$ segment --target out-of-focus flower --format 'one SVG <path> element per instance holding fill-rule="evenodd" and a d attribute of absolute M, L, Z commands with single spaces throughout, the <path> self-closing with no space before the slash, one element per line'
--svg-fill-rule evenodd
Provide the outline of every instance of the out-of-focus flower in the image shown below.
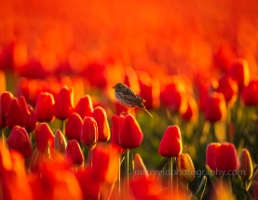
<path fill-rule="evenodd" d="M 185 121 L 196 121 L 196 120 L 198 116 L 198 109 L 197 104 L 195 100 L 192 96 L 190 96 L 186 99 L 188 99 L 187 104 L 187 109 L 181 113 L 181 118 Z"/>
<path fill-rule="evenodd" d="M 74 140 L 80 141 L 81 134 L 82 128 L 83 123 L 81 118 L 79 114 L 75 113 L 74 113 L 70 115 L 67 121 L 65 129 L 65 134 L 69 140 L 76 139 Z"/>
<path fill-rule="evenodd" d="M 142 142 L 143 138 L 143 134 L 141 129 L 138 123 L 134 117 L 130 114 L 129 114 L 125 116 L 124 120 L 120 120 L 119 124 L 119 130 L 118 135 L 119 145 L 123 148 L 127 149 L 131 149 L 139 147 Z M 122 121 L 122 124 L 120 124 L 121 123 Z"/>
<path fill-rule="evenodd" d="M 98 134 L 99 132 L 98 139 L 99 141 L 103 141 L 104 142 L 109 140 L 110 138 L 110 130 L 108 122 L 106 113 L 104 109 L 102 107 L 98 106 L 93 110 L 93 112 L 91 116 L 92 117 L 96 120 L 98 127 Z"/>
<path fill-rule="evenodd" d="M 38 97 L 35 109 L 36 117 L 37 115 L 37 120 L 40 122 L 44 122 L 44 121 L 48 122 L 53 120 L 54 116 L 54 105 L 55 103 L 53 95 L 47 92 L 41 92 Z"/>
<path fill-rule="evenodd" d="M 238 85 L 239 91 L 241 91 L 243 87 L 247 85 L 249 81 L 250 77 L 249 67 L 247 61 L 243 59 L 236 59 L 231 65 L 230 75 L 232 78 L 232 79 L 236 81 Z"/>
<path fill-rule="evenodd" d="M 30 120 L 28 126 L 27 124 L 26 129 L 29 133 L 30 132 L 34 131 L 35 128 L 37 124 L 37 120 L 36 115 L 33 108 L 31 107 L 33 106 L 28 105 L 28 109 L 30 113 Z"/>
<path fill-rule="evenodd" d="M 208 96 L 204 113 L 205 117 L 205 119 L 211 122 L 215 122 L 220 120 L 224 120 L 226 116 L 226 105 L 224 97 L 222 93 L 214 92 L 213 92 Z"/>
<path fill-rule="evenodd" d="M 105 181 L 109 183 L 113 183 L 116 181 L 117 177 L 118 168 L 119 166 L 117 165 L 119 157 L 119 153 L 118 153 L 117 149 L 110 145 L 102 145 L 100 144 L 95 147 L 92 151 L 92 159 L 91 157 L 92 162 L 92 166 L 91 168 L 93 177 L 97 180 L 103 182 Z"/>
<path fill-rule="evenodd" d="M 236 100 L 237 94 L 238 89 L 237 86 L 236 82 L 228 75 L 224 75 L 219 79 L 218 83 L 218 87 L 214 89 L 216 90 L 215 91 L 219 92 L 223 94 L 226 102 L 232 102 L 232 103 Z"/>
<path fill-rule="evenodd" d="M 11 92 L 6 91 L 6 92 L 1 93 L 0 98 L 0 126 L 4 127 L 6 124 L 6 115 L 9 109 L 10 104 L 12 99 L 14 98 Z"/>
<path fill-rule="evenodd" d="M 96 179 L 92 173 L 92 169 L 90 168 L 82 168 L 84 169 L 80 169 L 75 172 L 76 177 L 79 184 L 82 192 L 83 194 L 83 199 L 99 199 L 99 195 L 100 191 L 101 183 L 100 181 Z"/>
<path fill-rule="evenodd" d="M 0 93 L 2 93 L 6 91 L 6 77 L 4 71 L 0 70 Z"/>
<path fill-rule="evenodd" d="M 15 45 L 15 44 L 16 43 L 12 42 L 7 45 L 3 47 L 2 48 L 0 52 L 0 69 L 4 69 L 2 70 L 9 69 L 13 69 L 13 52 Z"/>
<path fill-rule="evenodd" d="M 242 151 L 240 158 L 240 166 L 239 170 L 240 174 L 239 174 L 242 178 L 243 181 L 247 181 L 247 180 L 251 179 L 251 178 L 253 175 L 253 167 L 252 160 L 250 154 L 248 150 L 244 148 Z"/>
<path fill-rule="evenodd" d="M 181 132 L 178 126 L 174 125 L 175 126 L 168 126 L 161 140 L 158 150 L 158 152 L 161 156 L 166 157 L 177 157 L 180 152 L 181 154 L 182 149 Z"/>
<path fill-rule="evenodd" d="M 118 116 L 119 115 L 122 113 L 127 113 L 129 110 L 130 109 L 126 107 L 120 104 L 120 103 L 116 101 L 114 104 L 115 106 L 115 112 Z"/>
<path fill-rule="evenodd" d="M 19 99 L 17 98 L 12 98 L 11 102 L 10 103 L 9 109 L 7 112 L 6 116 L 7 126 L 10 128 L 15 127 L 13 126 L 18 125 L 24 127 L 25 127 L 29 124 L 30 120 L 30 113 L 25 99 L 22 95 Z"/>
<path fill-rule="evenodd" d="M 250 106 L 257 106 L 258 104 L 258 80 L 257 78 L 252 80 L 248 83 L 248 84 L 242 91 L 242 99 L 245 105 Z"/>
<path fill-rule="evenodd" d="M 93 108 L 91 98 L 89 95 L 85 95 L 84 97 L 81 97 L 75 108 L 75 112 L 77 112 L 80 116 L 82 119 L 86 116 L 90 117 L 93 111 Z"/>
<path fill-rule="evenodd" d="M 139 176 L 143 176 L 148 177 L 149 175 L 148 171 L 147 171 L 146 167 L 143 162 L 141 156 L 137 153 L 136 152 L 134 159 L 134 177 Z"/>
<path fill-rule="evenodd" d="M 71 87 L 69 90 L 67 86 L 64 86 L 59 92 L 55 100 L 54 111 L 54 115 L 59 119 L 64 120 L 68 118 L 72 113 L 74 109 L 73 96 L 73 90 Z"/>
<path fill-rule="evenodd" d="M 54 149 L 59 152 L 64 154 L 65 152 L 65 151 L 67 144 L 66 140 L 62 132 L 58 129 L 57 129 L 55 133 L 54 144 Z"/>
<path fill-rule="evenodd" d="M 239 168 L 240 164 L 237 154 L 234 144 L 224 142 L 226 143 L 212 143 L 207 146 L 206 151 L 206 163 L 209 167 L 212 170 L 218 173 L 216 174 L 218 175 L 223 175 L 220 173 L 225 172 L 227 172 L 231 170 L 236 170 Z"/>
<path fill-rule="evenodd" d="M 98 140 L 98 127 L 97 123 L 94 118 L 90 117 L 85 117 L 83 120 L 83 122 L 81 134 L 80 138 L 82 142 L 82 144 L 91 148 L 95 146 Z"/>
<path fill-rule="evenodd" d="M 14 126 L 11 131 L 10 135 L 7 139 L 6 141 L 10 150 L 11 149 L 18 151 L 20 153 L 26 158 L 30 157 L 32 153 L 32 144 L 28 134 L 26 130 L 23 128 L 19 126 Z"/>
<path fill-rule="evenodd" d="M 72 140 L 68 141 L 65 153 L 65 157 L 69 160 L 75 165 L 82 165 L 84 161 L 84 157 L 81 149 L 78 142 L 75 140 Z"/>
<path fill-rule="evenodd" d="M 35 139 L 37 147 L 40 152 L 45 153 L 47 147 L 49 144 L 51 148 L 53 148 L 54 142 L 54 137 L 55 137 L 47 123 L 40 123 L 36 126 L 35 131 Z"/>
<path fill-rule="evenodd" d="M 195 175 L 195 169 L 191 158 L 188 154 L 182 153 L 181 152 L 178 156 L 177 164 L 178 172 L 178 176 L 181 181 L 185 183 L 189 183 L 190 182 L 194 179 Z"/>

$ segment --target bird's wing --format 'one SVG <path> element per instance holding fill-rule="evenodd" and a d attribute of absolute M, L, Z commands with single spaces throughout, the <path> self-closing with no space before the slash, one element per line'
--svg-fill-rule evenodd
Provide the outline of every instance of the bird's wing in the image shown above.
<path fill-rule="evenodd" d="M 144 107 L 143 102 L 146 100 L 144 100 L 140 97 L 134 93 L 130 90 L 126 90 L 124 94 L 125 96 L 125 100 L 126 98 L 129 102 L 130 101 L 135 105 L 141 108 L 142 108 Z"/>

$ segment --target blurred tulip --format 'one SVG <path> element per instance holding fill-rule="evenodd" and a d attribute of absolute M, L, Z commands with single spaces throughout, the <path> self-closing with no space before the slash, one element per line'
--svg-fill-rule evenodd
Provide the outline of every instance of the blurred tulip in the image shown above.
<path fill-rule="evenodd" d="M 130 114 L 129 114 L 125 116 L 124 120 L 122 119 L 119 124 L 119 134 L 118 132 L 119 145 L 123 148 L 127 149 L 131 149 L 139 147 L 142 142 L 143 138 L 143 134 L 141 129 L 138 123 L 134 117 Z M 123 123 L 120 125 L 121 121 Z"/>
<path fill-rule="evenodd" d="M 81 97 L 75 108 L 75 112 L 77 112 L 80 116 L 82 119 L 86 116 L 90 117 L 93 111 L 93 108 L 91 98 L 89 95 L 85 95 L 84 97 Z"/>
<path fill-rule="evenodd" d="M 114 104 L 115 104 L 115 112 L 118 116 L 119 115 L 122 113 L 127 113 L 129 110 L 129 108 L 125 107 L 116 101 Z"/>
<path fill-rule="evenodd" d="M 51 148 L 53 148 L 54 142 L 54 137 L 55 137 L 47 123 L 40 123 L 36 126 L 35 131 L 35 139 L 37 147 L 40 152 L 45 153 L 47 147 L 49 144 Z"/>
<path fill-rule="evenodd" d="M 55 133 L 54 144 L 54 149 L 59 152 L 63 154 L 65 153 L 65 151 L 67 144 L 66 140 L 62 132 L 58 129 L 57 129 Z"/>
<path fill-rule="evenodd" d="M 9 109 L 7 112 L 6 117 L 7 125 L 9 128 L 13 128 L 15 125 L 19 125 L 20 126 L 25 127 L 29 124 L 30 120 L 30 113 L 25 99 L 22 95 L 19 99 L 13 97 L 10 103 Z"/>
<path fill-rule="evenodd" d="M 161 156 L 166 157 L 177 157 L 180 152 L 181 154 L 182 149 L 181 132 L 178 126 L 174 125 L 175 126 L 168 126 L 161 140 L 158 150 L 158 152 Z"/>
<path fill-rule="evenodd" d="M 64 86 L 59 92 L 55 100 L 54 111 L 54 115 L 59 119 L 64 120 L 68 118 L 72 113 L 74 109 L 73 100 L 73 90 L 71 87 L 69 90 L 67 86 Z"/>
<path fill-rule="evenodd" d="M 104 142 L 109 140 L 110 138 L 110 130 L 107 118 L 106 112 L 102 107 L 98 106 L 93 110 L 93 112 L 91 116 L 92 117 L 96 120 L 98 127 L 98 140 Z"/>
<path fill-rule="evenodd" d="M 235 144 L 223 142 L 225 143 L 212 143 L 207 146 L 206 151 L 206 163 L 209 167 L 209 168 L 217 173 L 216 175 L 223 175 L 222 173 L 230 171 L 237 170 L 238 169 L 240 165 L 236 150 L 234 145 Z"/>
<path fill-rule="evenodd" d="M 185 111 L 181 113 L 181 118 L 185 121 L 196 121 L 196 120 L 198 116 L 198 109 L 197 104 L 195 100 L 191 95 L 190 97 L 186 98 L 188 99 L 187 103 L 187 107 Z"/>
<path fill-rule="evenodd" d="M 91 148 L 95 146 L 98 140 L 98 127 L 97 123 L 94 118 L 90 117 L 85 117 L 83 120 L 83 122 L 81 134 L 80 138 L 82 142 L 82 144 Z"/>
<path fill-rule="evenodd" d="M 120 116 L 114 115 L 112 117 L 112 127 L 111 131 L 112 133 L 110 141 L 111 143 L 119 145 L 119 138 L 120 130 L 124 120 L 125 116 L 123 115 L 118 115 Z"/>
<path fill-rule="evenodd" d="M 258 104 L 258 80 L 257 78 L 252 80 L 248 83 L 248 84 L 242 91 L 242 99 L 245 105 L 250 106 L 257 106 Z"/>
<path fill-rule="evenodd" d="M 195 169 L 191 158 L 188 154 L 182 153 L 181 152 L 178 156 L 177 162 L 178 176 L 181 181 L 185 183 L 189 183 L 190 182 L 194 179 L 195 175 Z"/>
<path fill-rule="evenodd" d="M 55 103 L 53 95 L 47 92 L 41 92 L 38 97 L 35 109 L 36 117 L 37 115 L 37 120 L 40 122 L 49 122 L 53 120 L 54 116 L 54 105 Z"/>
<path fill-rule="evenodd" d="M 224 120 L 226 116 L 226 106 L 224 97 L 222 93 L 213 92 L 208 96 L 204 113 L 205 117 L 205 119 L 211 122 L 215 122 L 220 120 Z"/>
<path fill-rule="evenodd" d="M 82 165 L 84 161 L 84 157 L 78 142 L 75 140 L 71 140 L 69 141 L 68 141 L 65 153 L 65 157 L 73 163 L 73 165 Z"/>
<path fill-rule="evenodd" d="M 250 77 L 249 67 L 247 61 L 243 59 L 237 59 L 239 60 L 235 60 L 231 65 L 230 75 L 232 78 L 232 79 L 236 81 L 238 85 L 239 91 L 241 91 L 243 87 L 247 85 L 249 81 Z"/>
<path fill-rule="evenodd" d="M 242 152 L 240 158 L 240 164 L 239 173 L 241 174 L 239 174 L 242 178 L 243 181 L 246 181 L 251 179 L 253 175 L 253 167 L 252 160 L 250 154 L 248 150 L 244 148 L 243 150 L 242 148 Z"/>
<path fill-rule="evenodd" d="M 83 199 L 99 199 L 99 195 L 100 191 L 101 183 L 100 181 L 96 179 L 92 173 L 92 169 L 90 168 L 84 168 L 82 169 L 78 169 L 75 173 L 77 180 L 80 186 L 81 190 L 83 194 Z"/>
<path fill-rule="evenodd" d="M 134 177 L 137 176 L 143 176 L 148 177 L 149 175 L 148 171 L 147 171 L 146 167 L 143 162 L 141 156 L 137 153 L 136 152 L 134 159 Z"/>
<path fill-rule="evenodd" d="M 14 66 L 13 61 L 13 51 L 15 46 L 15 42 L 10 42 L 9 44 L 4 46 L 4 47 L 1 48 L 0 55 L 0 69 L 4 70 L 9 69 L 7 70 L 13 69 Z"/>
<path fill-rule="evenodd" d="M 80 141 L 81 134 L 83 122 L 79 114 L 75 113 L 74 113 L 70 115 L 67 121 L 65 129 L 65 134 L 69 140 L 76 139 L 74 140 Z"/>
<path fill-rule="evenodd" d="M 17 151 L 22 154 L 24 158 L 27 158 L 31 156 L 32 152 L 32 144 L 28 134 L 26 130 L 23 128 L 19 126 L 14 126 L 12 129 L 10 134 L 6 141 L 8 145 L 9 149 L 12 149 Z"/>
<path fill-rule="evenodd" d="M 26 129 L 29 133 L 30 132 L 34 131 L 35 128 L 37 124 L 37 120 L 36 115 L 33 108 L 31 107 L 33 106 L 28 105 L 28 109 L 30 113 L 30 120 L 28 126 L 27 124 Z"/>
<path fill-rule="evenodd" d="M 214 90 L 223 94 L 226 102 L 234 102 L 236 100 L 237 96 L 237 90 L 238 90 L 236 82 L 228 75 L 225 75 L 221 77 L 218 82 L 218 87 Z"/>
<path fill-rule="evenodd" d="M 8 112 L 10 105 L 12 99 L 14 98 L 11 92 L 6 91 L 6 92 L 1 93 L 0 98 L 0 119 L 1 121 L 0 126 L 4 127 L 6 123 L 6 116 Z"/>

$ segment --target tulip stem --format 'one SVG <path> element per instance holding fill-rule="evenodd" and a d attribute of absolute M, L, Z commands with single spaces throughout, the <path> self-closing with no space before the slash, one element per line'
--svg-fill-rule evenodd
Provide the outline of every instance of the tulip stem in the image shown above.
<path fill-rule="evenodd" d="M 218 142 L 218 140 L 216 134 L 215 123 L 211 123 L 210 126 L 210 133 L 212 137 L 212 142 Z"/>
<path fill-rule="evenodd" d="M 65 135 L 65 120 L 61 120 L 61 129 L 63 134 Z"/>
<path fill-rule="evenodd" d="M 231 142 L 231 133 L 230 129 L 231 123 L 231 110 L 229 106 L 227 104 L 227 111 L 226 126 L 226 138 L 228 142 Z"/>
<path fill-rule="evenodd" d="M 173 195 L 173 163 L 174 159 L 175 158 L 171 157 L 169 163 L 170 176 L 169 181 L 170 196 L 171 198 Z"/>
<path fill-rule="evenodd" d="M 1 128 L 1 137 L 3 141 L 5 136 L 4 133 L 4 128 Z"/>
<path fill-rule="evenodd" d="M 130 174 L 130 149 L 126 149 L 125 152 L 125 171 L 126 175 L 125 182 L 125 189 L 124 198 L 126 199 L 128 196 L 129 192 L 129 188 Z"/>
<path fill-rule="evenodd" d="M 117 196 L 118 198 L 116 199 L 120 199 L 121 189 L 121 168 L 120 170 L 121 163 L 121 155 L 119 155 L 118 162 L 118 183 Z"/>

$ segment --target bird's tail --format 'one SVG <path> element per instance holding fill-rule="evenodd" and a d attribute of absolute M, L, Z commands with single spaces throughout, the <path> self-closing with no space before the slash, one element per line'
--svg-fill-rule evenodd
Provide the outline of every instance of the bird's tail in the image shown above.
<path fill-rule="evenodd" d="M 153 118 L 153 117 L 149 111 L 144 107 L 143 109 Z"/>

